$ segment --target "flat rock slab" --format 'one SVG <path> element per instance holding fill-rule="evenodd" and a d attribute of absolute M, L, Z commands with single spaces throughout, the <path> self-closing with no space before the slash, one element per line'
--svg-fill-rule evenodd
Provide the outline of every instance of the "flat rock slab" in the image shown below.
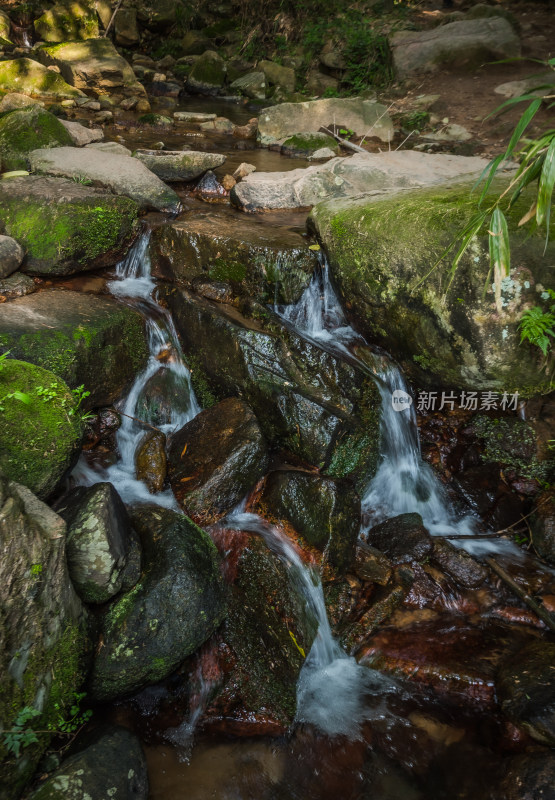
<path fill-rule="evenodd" d="M 74 145 L 80 147 L 96 142 L 101 142 L 105 136 L 101 128 L 88 128 L 81 124 L 75 121 L 65 120 L 60 120 L 61 124 L 66 128 L 72 139 Z"/>
<path fill-rule="evenodd" d="M 482 158 L 439 154 L 427 154 L 414 151 L 395 151 L 380 153 L 356 154 L 349 157 L 332 159 L 324 164 L 283 172 L 266 173 L 256 172 L 247 176 L 231 190 L 231 201 L 244 211 L 307 207 L 327 199 L 349 197 L 369 192 L 382 193 L 399 189 L 429 186 L 451 181 L 455 179 L 480 174 L 489 162 Z"/>
<path fill-rule="evenodd" d="M 214 169 L 222 165 L 227 158 L 222 154 L 191 151 L 172 151 L 138 150 L 132 155 L 163 181 L 172 182 L 191 181 L 203 175 L 206 171 Z"/>
<path fill-rule="evenodd" d="M 258 125 L 258 136 L 262 144 L 269 145 L 295 134 L 317 132 L 321 127 L 328 128 L 334 125 L 351 130 L 359 136 L 376 137 L 388 143 L 393 137 L 393 125 L 385 106 L 373 101 L 356 98 L 334 98 L 298 103 L 285 103 L 261 110 Z"/>
<path fill-rule="evenodd" d="M 66 290 L 50 289 L 3 303 L 0 318 L 0 351 L 10 350 L 12 357 L 24 360 L 49 369 L 64 380 L 72 388 L 82 385 L 92 393 L 85 401 L 88 407 L 107 405 L 119 397 L 123 389 L 144 366 L 148 355 L 141 316 L 135 311 L 110 298 Z"/>
<path fill-rule="evenodd" d="M 141 208 L 153 208 L 161 211 L 176 212 L 180 205 L 179 197 L 146 167 L 134 158 L 90 148 L 59 147 L 52 150 L 45 149 L 35 150 L 28 155 L 33 170 L 38 173 L 71 178 L 84 178 L 108 188 L 116 194 L 125 195 L 136 201 Z"/>
<path fill-rule="evenodd" d="M 74 98 L 80 96 L 84 96 L 83 92 L 66 82 L 61 75 L 46 68 L 43 64 L 28 58 L 22 58 L 9 61 L 0 62 L 0 92 L 12 92 L 54 99 Z"/>
<path fill-rule="evenodd" d="M 426 31 L 400 31 L 392 37 L 393 58 L 395 68 L 399 77 L 405 77 L 415 72 L 428 72 L 435 71 L 443 67 L 479 67 L 484 61 L 518 57 L 520 53 L 520 41 L 510 23 L 502 17 L 494 17 L 485 19 L 463 20 L 451 23 Z"/>

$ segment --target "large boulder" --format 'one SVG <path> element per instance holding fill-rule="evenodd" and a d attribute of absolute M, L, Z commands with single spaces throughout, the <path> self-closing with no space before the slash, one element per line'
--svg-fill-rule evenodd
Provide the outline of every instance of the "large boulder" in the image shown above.
<path fill-rule="evenodd" d="M 86 0 L 72 0 L 67 2 L 58 3 L 46 11 L 34 21 L 34 27 L 37 39 L 46 42 L 63 42 L 95 38 L 100 34 L 95 6 Z"/>
<path fill-rule="evenodd" d="M 86 659 L 87 643 L 83 628 L 84 610 L 71 585 L 65 559 L 65 522 L 25 487 L 0 477 L 0 547 L 2 554 L 0 565 L 0 663 L 3 677 L 0 704 L 0 728 L 5 731 L 13 728 L 21 712 L 31 709 L 41 713 L 26 725 L 39 732 L 38 741 L 23 747 L 17 760 L 7 750 L 4 735 L 0 740 L 0 794 L 4 800 L 12 800 L 18 797 L 50 741 L 49 725 L 56 729 L 61 714 L 65 718 L 74 702 L 74 693 L 80 691 Z"/>
<path fill-rule="evenodd" d="M 145 89 L 138 80 L 131 66 L 118 52 L 109 38 L 96 38 L 83 41 L 72 41 L 50 46 L 44 46 L 37 51 L 37 56 L 41 62 L 47 66 L 59 67 L 61 75 L 70 85 L 80 89 L 101 90 L 122 93 L 128 96 L 145 96 Z"/>
<path fill-rule="evenodd" d="M 478 176 L 487 163 L 484 159 L 449 155 L 435 155 L 420 153 L 416 151 L 394 151 L 381 153 L 362 153 L 347 157 L 334 158 L 324 164 L 282 172 L 267 173 L 255 172 L 247 176 L 231 190 L 231 202 L 246 211 L 250 211 L 311 206 L 328 199 L 349 197 L 372 191 L 375 195 L 401 188 L 422 187 L 444 183 L 466 176 Z"/>
<path fill-rule="evenodd" d="M 225 81 L 225 63 L 221 57 L 215 51 L 207 50 L 195 61 L 186 81 L 186 90 L 194 94 L 213 95 L 218 94 Z"/>
<path fill-rule="evenodd" d="M 520 57 L 520 41 L 510 23 L 502 17 L 493 17 L 488 19 L 461 20 L 425 31 L 400 31 L 393 36 L 391 42 L 395 69 L 400 77 L 405 77 L 415 72 L 425 72 L 436 71 L 443 68 L 477 68 L 487 61 Z"/>
<path fill-rule="evenodd" d="M 20 244 L 12 238 L 8 236 L 0 235 L 0 279 L 9 276 L 17 270 L 23 261 L 25 253 Z"/>
<path fill-rule="evenodd" d="M 226 611 L 225 595 L 216 548 L 208 535 L 183 515 L 156 507 L 143 507 L 133 515 L 133 523 L 141 538 L 145 563 L 142 577 L 133 589 L 112 604 L 105 613 L 101 626 L 103 645 L 97 652 L 90 679 L 90 691 L 95 700 L 108 701 L 164 679 L 188 656 L 197 650 L 211 635 L 223 619 Z"/>
<path fill-rule="evenodd" d="M 144 332 L 143 321 L 139 313 L 111 298 L 64 290 L 51 289 L 15 299 L 3 305 L 0 317 L 0 351 L 9 350 L 12 357 L 25 359 L 51 370 L 74 388 L 84 385 L 86 390 L 92 393 L 84 401 L 84 407 L 108 405 L 119 397 L 125 387 L 146 364 L 148 353 Z"/>
<path fill-rule="evenodd" d="M 117 195 L 124 195 L 132 199 L 142 208 L 152 208 L 163 211 L 176 212 L 180 206 L 179 197 L 146 167 L 135 158 L 116 154 L 93 148 L 59 147 L 53 150 L 38 149 L 29 154 L 29 161 L 34 172 L 60 177 L 86 179 L 110 189 Z"/>
<path fill-rule="evenodd" d="M 151 254 L 154 268 L 169 279 L 190 284 L 196 279 L 203 278 L 231 283 L 235 289 L 241 289 L 250 296 L 265 300 L 289 303 L 296 302 L 310 281 L 317 259 L 316 254 L 308 248 L 306 241 L 301 235 L 287 228 L 264 224 L 249 218 L 242 219 L 239 227 L 235 217 L 206 209 L 182 216 L 177 220 L 169 221 L 153 230 L 151 242 Z"/>
<path fill-rule="evenodd" d="M 449 283 L 452 256 L 443 255 L 478 209 L 471 182 L 450 187 L 399 193 L 386 197 L 363 196 L 357 199 L 325 202 L 314 208 L 310 219 L 328 253 L 333 277 L 361 331 L 388 350 L 420 384 L 464 389 L 518 392 L 525 396 L 547 392 L 551 386 L 539 349 L 520 345 L 518 325 L 523 310 L 538 304 L 538 288 L 550 285 L 550 267 L 555 257 L 555 222 L 551 221 L 551 237 L 545 253 L 545 234 L 541 231 L 528 232 L 517 224 L 529 209 L 533 198 L 529 192 L 519 198 L 507 214 L 511 241 L 511 275 L 503 280 L 498 303 L 490 279 L 489 237 L 485 228 L 461 259 L 453 280 Z M 503 182 L 494 191 L 503 191 Z M 492 202 L 494 193 L 485 202 Z"/>
<path fill-rule="evenodd" d="M 189 151 L 172 151 L 138 150 L 132 154 L 151 171 L 164 181 L 171 182 L 191 181 L 203 175 L 206 171 L 214 169 L 222 165 L 226 159 L 224 155 L 213 153 Z"/>
<path fill-rule="evenodd" d="M 268 458 L 264 438 L 254 414 L 242 400 L 230 398 L 203 411 L 172 436 L 168 457 L 170 480 L 177 499 L 194 519 L 202 523 L 213 523 L 238 504 L 265 473 L 268 465 Z"/>
<path fill-rule="evenodd" d="M 77 458 L 83 430 L 81 419 L 76 410 L 76 401 L 65 382 L 51 372 L 38 366 L 8 357 L 0 363 L 0 404 L 2 408 L 0 416 L 0 469 L 11 479 L 24 484 L 42 499 L 48 497 Z"/>
<path fill-rule="evenodd" d="M 78 751 L 65 760 L 31 795 L 32 800 L 105 800 L 112 797 L 118 800 L 148 800 L 148 777 L 146 760 L 138 738 L 127 729 L 113 726 L 102 726 L 78 745 Z"/>
<path fill-rule="evenodd" d="M 255 307 L 255 316 L 249 319 L 232 307 L 193 296 L 186 291 L 169 288 L 163 294 L 173 314 L 187 358 L 191 360 L 193 385 L 201 385 L 203 377 L 219 396 L 240 395 L 252 408 L 267 440 L 274 446 L 284 447 L 334 477 L 350 477 L 362 489 L 375 469 L 378 456 L 380 399 L 375 383 L 366 371 L 348 364 L 281 326 L 263 307 Z"/>
<path fill-rule="evenodd" d="M 71 136 L 64 126 L 54 115 L 37 105 L 33 105 L 26 108 L 12 111 L 0 117 L 0 161 L 4 170 L 26 170 L 28 166 L 28 154 L 33 150 L 41 148 L 52 148 L 73 143 Z"/>
<path fill-rule="evenodd" d="M 99 483 L 89 487 L 77 487 L 56 504 L 56 511 L 66 522 L 68 527 L 66 549 L 69 573 L 74 587 L 84 602 L 97 604 L 106 602 L 122 590 L 130 590 L 140 578 L 140 548 L 137 537 L 132 528 L 126 509 L 112 483 Z"/>
<path fill-rule="evenodd" d="M 393 137 L 393 126 L 386 107 L 374 101 L 357 98 L 333 98 L 299 103 L 285 103 L 261 110 L 259 118 L 258 133 L 260 142 L 264 145 L 269 145 L 295 134 L 316 132 L 323 127 L 328 129 L 334 126 L 350 130 L 357 135 L 376 137 L 385 142 L 389 142 Z"/>
<path fill-rule="evenodd" d="M 46 68 L 43 64 L 28 58 L 21 58 L 0 62 L 0 91 L 18 93 L 44 98 L 60 100 L 84 96 L 82 91 L 66 82 L 61 75 Z"/>
<path fill-rule="evenodd" d="M 27 176 L 0 182 L 0 219 L 7 233 L 18 241 L 27 252 L 25 270 L 34 275 L 59 276 L 113 265 L 123 253 L 136 232 L 138 208 L 135 202 L 125 197 L 117 197 L 104 191 L 70 180 L 37 176 Z"/>
<path fill-rule="evenodd" d="M 279 87 L 289 92 L 295 92 L 295 74 L 294 69 L 267 60 L 258 61 L 258 69 L 262 71 L 269 85 Z"/>

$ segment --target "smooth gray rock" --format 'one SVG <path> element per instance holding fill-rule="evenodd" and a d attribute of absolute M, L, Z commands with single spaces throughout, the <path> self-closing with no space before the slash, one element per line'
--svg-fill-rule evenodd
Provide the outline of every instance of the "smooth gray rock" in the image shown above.
<path fill-rule="evenodd" d="M 13 273 L 18 269 L 22 262 L 25 254 L 23 249 L 16 240 L 8 236 L 0 235 L 0 278 L 5 278 Z"/>
<path fill-rule="evenodd" d="M 227 158 L 221 154 L 192 151 L 171 151 L 137 150 L 132 155 L 143 164 L 152 172 L 164 181 L 170 182 L 191 181 L 199 177 L 207 171 L 221 166 Z"/>
<path fill-rule="evenodd" d="M 119 143 L 111 141 L 102 141 L 100 142 L 96 142 L 86 145 L 87 148 L 98 150 L 101 152 L 110 153 L 120 156 L 131 156 L 132 152 L 130 149 Z"/>
<path fill-rule="evenodd" d="M 99 128 L 88 128 L 78 122 L 74 121 L 60 119 L 60 121 L 69 133 L 76 147 L 82 147 L 94 142 L 100 142 L 104 137 L 103 131 Z"/>

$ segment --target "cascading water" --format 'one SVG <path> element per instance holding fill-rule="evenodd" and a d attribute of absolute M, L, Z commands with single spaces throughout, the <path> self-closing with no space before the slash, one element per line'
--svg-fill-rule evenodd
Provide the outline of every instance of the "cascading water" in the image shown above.
<path fill-rule="evenodd" d="M 145 317 L 150 356 L 146 368 L 138 375 L 121 407 L 122 421 L 117 436 L 118 462 L 104 469 L 92 468 L 82 458 L 73 473 L 79 483 L 87 485 L 103 480 L 111 481 L 125 502 L 155 502 L 163 507 L 178 508 L 171 490 L 152 495 L 145 484 L 136 478 L 135 459 L 137 449 L 148 427 L 137 420 L 145 422 L 168 434 L 180 428 L 197 415 L 201 409 L 195 396 L 172 318 L 151 296 L 156 287 L 151 275 L 149 252 L 150 231 L 142 234 L 116 269 L 116 279 L 109 284 L 110 291 L 135 306 Z M 149 396 L 155 392 L 156 402 L 149 402 Z"/>

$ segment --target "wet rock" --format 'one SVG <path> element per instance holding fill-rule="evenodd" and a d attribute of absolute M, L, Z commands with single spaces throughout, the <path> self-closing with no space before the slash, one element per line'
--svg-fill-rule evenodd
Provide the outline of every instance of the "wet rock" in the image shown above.
<path fill-rule="evenodd" d="M 555 783 L 555 753 L 544 749 L 529 750 L 529 751 L 511 759 L 507 764 L 505 773 L 497 789 L 492 793 L 493 800 L 552 800 Z"/>
<path fill-rule="evenodd" d="M 168 453 L 168 471 L 174 494 L 194 519 L 204 522 L 214 522 L 238 503 L 263 475 L 267 468 L 268 458 L 264 439 L 255 416 L 246 404 L 240 400 L 230 398 L 202 412 L 173 436 Z"/>
<path fill-rule="evenodd" d="M 84 739 L 78 752 L 65 760 L 30 796 L 34 800 L 81 800 L 85 797 L 89 800 L 104 800 L 108 797 L 115 797 L 122 800 L 148 800 L 148 780 L 146 760 L 138 738 L 131 732 L 123 728 L 103 725 L 93 734 Z"/>
<path fill-rule="evenodd" d="M 230 85 L 230 89 L 236 93 L 243 95 L 252 99 L 261 100 L 265 99 L 266 93 L 266 77 L 263 71 L 254 71 L 246 74 L 236 79 Z"/>
<path fill-rule="evenodd" d="M 489 269 L 489 245 L 487 231 L 462 258 L 446 297 L 442 269 L 434 271 L 410 297 L 406 294 L 406 285 L 415 285 L 429 270 L 468 219 L 476 213 L 476 201 L 470 192 L 471 184 L 464 182 L 455 187 L 406 191 L 389 198 L 367 197 L 356 200 L 334 200 L 319 204 L 312 213 L 311 220 L 328 251 L 333 276 L 342 296 L 348 301 L 359 328 L 399 359 L 402 366 L 421 385 L 498 392 L 500 402 L 510 376 L 511 391 L 518 390 L 524 397 L 546 390 L 546 379 L 537 359 L 524 357 L 517 326 L 522 309 L 537 299 L 536 286 L 548 282 L 549 265 L 555 252 L 555 243 L 550 243 L 544 256 L 544 238 L 518 227 L 518 222 L 530 207 L 531 196 L 521 196 L 507 216 L 514 267 L 509 278 L 504 279 L 499 302 L 490 287 L 484 298 L 484 287 Z M 477 160 L 459 157 L 470 169 Z M 256 177 L 256 173 L 236 186 L 235 191 Z M 399 230 L 398 221 L 401 215 L 404 225 Z M 371 248 L 364 243 L 372 240 Z"/>
<path fill-rule="evenodd" d="M 61 42 L 74 41 L 98 37 L 99 33 L 98 21 L 95 8 L 89 4 L 85 2 L 68 4 L 60 3 L 47 10 L 33 22 L 37 39 L 44 42 Z"/>
<path fill-rule="evenodd" d="M 104 134 L 102 130 L 98 128 L 88 128 L 78 122 L 67 120 L 60 120 L 62 124 L 66 129 L 70 135 L 73 145 L 80 147 L 96 142 L 100 142 L 104 138 Z"/>
<path fill-rule="evenodd" d="M 179 197 L 147 168 L 136 159 L 88 148 L 58 147 L 53 150 L 38 149 L 31 153 L 29 159 L 33 169 L 37 173 L 70 178 L 76 175 L 102 185 L 119 195 L 124 195 L 132 199 L 142 208 L 152 208 L 163 211 L 177 211 L 180 205 Z"/>
<path fill-rule="evenodd" d="M 15 92 L 36 97 L 57 100 L 68 98 L 83 97 L 83 92 L 66 82 L 60 74 L 49 70 L 42 64 L 28 58 L 17 59 L 0 62 L 0 92 Z"/>
<path fill-rule="evenodd" d="M 84 385 L 85 390 L 92 392 L 83 402 L 83 407 L 90 408 L 109 404 L 119 397 L 125 387 L 146 364 L 148 353 L 141 316 L 135 311 L 110 298 L 63 290 L 50 289 L 13 300 L 2 305 L 0 317 L 0 351 L 10 350 L 13 358 L 25 358 L 33 363 L 44 365 L 74 388 Z M 49 385 L 40 380 L 37 385 Z"/>
<path fill-rule="evenodd" d="M 132 516 L 133 525 L 141 537 L 144 561 L 142 577 L 132 590 L 111 604 L 104 617 L 101 628 L 103 647 L 97 652 L 90 680 L 90 692 L 96 700 L 105 701 L 119 697 L 166 678 L 186 657 L 194 652 L 215 630 L 225 615 L 225 594 L 219 570 L 219 561 L 216 550 L 208 535 L 181 514 L 155 506 L 139 508 Z"/>
<path fill-rule="evenodd" d="M 213 95 L 218 94 L 225 81 L 225 65 L 223 59 L 215 51 L 207 50 L 194 63 L 189 74 L 185 85 L 186 90 L 194 94 Z"/>
<path fill-rule="evenodd" d="M 184 376 L 166 368 L 162 368 L 148 380 L 137 399 L 137 414 L 138 418 L 158 427 L 171 423 L 173 417 L 177 414 L 186 414 L 191 405 L 190 390 L 189 382 Z M 167 355 L 170 360 L 174 355 L 170 349 Z"/>
<path fill-rule="evenodd" d="M 74 181 L 36 176 L 26 176 L 0 182 L 0 219 L 7 233 L 18 241 L 27 253 L 24 270 L 34 275 L 65 275 L 111 265 L 123 254 L 136 230 L 138 211 L 137 205 L 127 198 L 117 198 L 103 191 Z"/>
<path fill-rule="evenodd" d="M 0 279 L 6 278 L 17 270 L 23 261 L 24 255 L 24 250 L 15 239 L 8 236 L 0 235 Z"/>
<path fill-rule="evenodd" d="M 305 158 L 310 158 L 314 156 L 316 152 L 324 148 L 330 151 L 332 157 L 338 153 L 338 146 L 333 138 L 327 134 L 319 133 L 302 134 L 296 134 L 287 138 L 281 146 L 281 151 L 282 155 Z"/>
<path fill-rule="evenodd" d="M 317 255 L 310 250 L 302 236 L 288 229 L 262 224 L 256 220 L 244 219 L 238 228 L 235 218 L 207 210 L 196 212 L 156 228 L 152 235 L 151 253 L 154 267 L 171 279 L 190 283 L 200 277 L 229 282 L 252 297 L 288 303 L 297 301 L 309 282 L 317 261 Z"/>
<path fill-rule="evenodd" d="M 138 539 L 132 528 L 126 509 L 113 485 L 109 483 L 99 483 L 89 487 L 77 487 L 56 504 L 56 511 L 68 525 L 66 549 L 69 573 L 75 589 L 84 602 L 98 604 L 108 601 L 122 590 L 130 590 L 137 582 L 141 573 L 141 557 Z"/>
<path fill-rule="evenodd" d="M 15 272 L 6 278 L 0 279 L 0 302 L 7 300 L 11 300 L 35 292 L 38 288 L 33 279 L 26 275 L 20 272 Z"/>
<path fill-rule="evenodd" d="M 531 520 L 532 540 L 534 548 L 540 557 L 545 559 L 550 565 L 555 566 L 555 490 L 550 490 L 540 495 L 537 500 L 536 505 L 536 510 Z"/>
<path fill-rule="evenodd" d="M 154 494 L 161 491 L 163 488 L 166 477 L 166 454 L 165 450 L 166 442 L 166 438 L 164 434 L 158 431 L 151 431 L 146 433 L 138 446 L 135 458 L 136 472 L 137 479 L 143 481 L 147 486 L 150 492 Z"/>
<path fill-rule="evenodd" d="M 268 84 L 271 86 L 281 87 L 288 92 L 295 92 L 295 71 L 290 67 L 283 66 L 274 62 L 263 60 L 258 62 L 258 69 L 262 71 Z"/>
<path fill-rule="evenodd" d="M 443 67 L 458 68 L 470 68 L 477 67 L 487 61 L 518 57 L 520 53 L 520 41 L 514 30 L 507 20 L 500 17 L 493 17 L 489 19 L 463 20 L 454 22 L 426 31 L 401 31 L 395 34 L 391 41 L 395 69 L 400 77 L 405 77 L 415 72 L 423 72 L 437 71 Z"/>
<path fill-rule="evenodd" d="M 394 563 L 404 563 L 414 561 L 419 561 L 431 555 L 433 548 L 432 538 L 424 526 L 421 516 L 415 513 L 406 513 L 387 520 L 373 527 L 368 534 L 368 543 L 382 552 Z"/>
<path fill-rule="evenodd" d="M 245 140 L 251 139 L 255 139 L 257 134 L 258 128 L 258 121 L 255 117 L 246 124 L 242 126 L 235 126 L 233 130 L 233 137 Z"/>
<path fill-rule="evenodd" d="M 352 654 L 358 653 L 372 634 L 386 621 L 403 602 L 410 587 L 413 575 L 410 569 L 404 567 L 393 571 L 391 580 L 373 596 L 368 608 L 353 622 L 343 627 L 341 634 L 341 642 L 344 648 Z"/>
<path fill-rule="evenodd" d="M 0 418 L 0 468 L 8 478 L 22 483 L 42 499 L 47 498 L 54 490 L 64 475 L 76 461 L 83 431 L 81 420 L 76 411 L 75 399 L 64 382 L 50 371 L 26 362 L 15 360 L 13 350 L 11 356 L 3 362 L 0 374 L 0 393 L 3 409 Z M 47 404 L 38 392 L 39 388 L 48 387 Z"/>
<path fill-rule="evenodd" d="M 486 580 L 488 573 L 485 567 L 484 567 L 465 551 L 458 548 L 453 545 L 447 540 L 440 538 L 434 538 L 433 543 L 433 558 L 445 572 L 453 577 L 456 582 L 461 586 L 467 588 L 477 588 Z"/>
<path fill-rule="evenodd" d="M 206 202 L 223 202 L 227 203 L 228 196 L 227 192 L 213 172 L 209 170 L 202 176 L 194 190 L 195 195 L 200 199 Z"/>
<path fill-rule="evenodd" d="M 2 607 L 2 635 L 0 643 L 0 665 L 3 677 L 0 707 L 0 723 L 4 731 L 12 729 L 21 710 L 27 706 L 41 712 L 32 722 L 34 730 L 47 731 L 50 725 L 55 728 L 61 713 L 65 719 L 74 700 L 74 692 L 79 691 L 86 666 L 87 641 L 84 631 L 84 610 L 69 580 L 65 557 L 65 522 L 25 487 L 0 477 L 0 545 L 2 552 L 0 563 L 0 600 Z M 40 733 L 37 741 L 25 747 L 16 761 L 3 747 L 0 756 L 0 777 L 4 799 L 13 800 L 19 796 L 33 773 L 52 736 L 47 733 Z"/>
<path fill-rule="evenodd" d="M 193 284 L 195 293 L 209 300 L 221 303 L 232 304 L 236 304 L 236 296 L 230 284 L 220 281 L 205 280 L 201 278 L 195 278 Z"/>
<path fill-rule="evenodd" d="M 353 567 L 353 571 L 360 579 L 383 586 L 387 584 L 391 577 L 392 567 L 390 560 L 380 551 L 362 542 L 359 542 L 356 551 L 356 559 Z"/>
<path fill-rule="evenodd" d="M 316 347 L 280 325 L 264 309 L 256 308 L 256 318 L 247 318 L 233 308 L 195 297 L 183 290 L 169 289 L 164 295 L 176 322 L 187 357 L 193 357 L 197 373 L 204 373 L 213 389 L 224 396 L 240 392 L 252 407 L 268 441 L 274 445 L 284 447 L 312 464 L 321 467 L 329 477 L 351 477 L 361 492 L 375 469 L 378 453 L 378 424 L 380 401 L 375 384 L 367 374 Z"/>
<path fill-rule="evenodd" d="M 270 145 L 289 136 L 301 133 L 314 133 L 321 129 L 336 126 L 351 130 L 359 136 L 367 135 L 370 130 L 372 135 L 387 143 L 393 136 L 393 127 L 385 106 L 359 98 L 334 98 L 298 103 L 285 103 L 265 109 L 259 115 L 259 139 L 263 145 Z"/>
<path fill-rule="evenodd" d="M 525 728 L 532 737 L 543 744 L 553 747 L 555 743 L 555 644 L 543 641 L 533 641 L 518 652 L 510 656 L 499 668 L 496 685 L 499 700 L 503 712 L 515 723 Z"/>
<path fill-rule="evenodd" d="M 322 218 L 328 211 L 328 205 L 320 205 L 321 201 L 334 198 L 329 205 L 338 215 L 349 208 L 345 198 L 363 193 L 373 192 L 377 195 L 403 188 L 428 186 L 452 180 L 470 174 L 478 175 L 486 164 L 483 159 L 458 156 L 425 154 L 414 151 L 395 151 L 379 153 L 357 154 L 344 158 L 335 158 L 325 164 L 285 172 L 267 173 L 257 172 L 248 176 L 232 190 L 230 201 L 245 211 L 303 207 L 318 204 L 318 210 L 313 213 L 312 219 L 320 233 L 325 236 Z M 358 202 L 369 206 L 375 199 L 370 195 L 368 200 Z M 353 209 L 357 208 L 357 201 L 353 199 Z"/>
<path fill-rule="evenodd" d="M 293 528 L 308 544 L 323 553 L 326 561 L 340 572 L 346 571 L 353 560 L 360 527 L 360 499 L 352 487 L 346 484 L 299 471 L 273 471 L 267 479 L 263 492 L 258 502 L 261 515 L 265 518 Z"/>
<path fill-rule="evenodd" d="M 227 158 L 221 154 L 190 151 L 167 151 L 137 150 L 133 154 L 137 159 L 156 175 L 166 182 L 191 181 L 198 178 L 206 172 L 222 165 Z"/>
<path fill-rule="evenodd" d="M 72 143 L 72 137 L 61 122 L 53 115 L 36 104 L 22 109 L 15 110 L 5 115 L 0 118 L 0 157 L 4 170 L 28 169 L 28 156 L 31 151 L 40 148 L 54 148 Z"/>

